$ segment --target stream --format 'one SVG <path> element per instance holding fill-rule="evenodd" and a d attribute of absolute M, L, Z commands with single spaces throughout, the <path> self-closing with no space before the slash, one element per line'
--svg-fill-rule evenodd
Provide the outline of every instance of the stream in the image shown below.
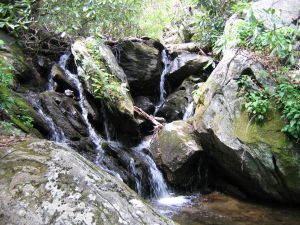
<path fill-rule="evenodd" d="M 190 201 L 188 205 L 183 206 L 181 209 L 174 212 L 169 216 L 177 223 L 184 225 L 252 225 L 256 224 L 271 225 L 298 225 L 300 222 L 300 209 L 291 208 L 282 206 L 281 207 L 272 205 L 262 204 L 254 202 L 246 202 L 218 192 L 212 192 L 212 193 L 205 195 L 198 194 Z"/>
<path fill-rule="evenodd" d="M 152 137 L 151 135 L 145 137 L 139 144 L 131 148 L 131 151 L 140 158 L 147 167 L 149 177 L 147 178 L 150 188 L 149 202 L 161 213 L 171 218 L 178 223 L 184 225 L 216 225 L 220 224 L 229 225 L 255 224 L 278 225 L 288 224 L 295 225 L 300 223 L 300 211 L 286 208 L 277 208 L 267 205 L 261 205 L 256 203 L 246 202 L 215 192 L 205 195 L 198 193 L 189 195 L 175 193 L 168 186 L 161 171 L 159 170 L 154 161 L 144 150 L 150 148 Z M 101 144 L 105 141 L 119 149 L 123 147 L 122 143 L 112 139 L 105 110 L 100 111 L 103 114 L 105 135 L 103 137 L 95 130 L 88 117 L 88 104 L 82 84 L 77 74 L 72 73 L 65 67 L 72 53 L 68 53 L 60 57 L 59 64 L 67 79 L 73 83 L 77 89 L 79 96 L 78 100 L 88 135 L 95 147 L 97 154 L 95 161 L 97 165 L 122 181 L 121 176 L 115 171 L 109 169 L 103 165 L 103 161 L 108 160 L 104 154 Z M 34 101 L 35 97 L 29 95 L 28 99 L 35 109 L 46 121 L 52 133 L 50 138 L 51 140 L 68 144 L 63 132 L 43 110 L 39 102 Z M 160 81 L 160 93 L 159 100 L 156 106 L 154 115 L 164 103 L 167 96 L 166 86 L 165 81 L 169 71 L 170 59 L 165 49 L 162 53 L 162 61 L 164 65 Z M 138 194 L 143 197 L 143 182 L 138 173 L 138 169 L 136 164 L 134 158 L 129 158 L 127 167 L 135 182 L 135 189 Z M 187 106 L 183 118 L 185 120 L 193 116 L 195 110 L 195 106 L 194 102 L 190 102 Z M 54 90 L 55 84 L 50 76 L 49 79 L 48 91 Z"/>

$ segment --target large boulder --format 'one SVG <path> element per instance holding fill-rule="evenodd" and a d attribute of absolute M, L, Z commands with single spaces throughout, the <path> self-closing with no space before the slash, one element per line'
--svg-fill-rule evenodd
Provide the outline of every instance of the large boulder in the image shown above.
<path fill-rule="evenodd" d="M 177 187 L 189 187 L 199 181 L 199 166 L 201 166 L 200 160 L 201 154 L 203 151 L 198 138 L 195 135 L 193 126 L 183 121 L 176 121 L 165 125 L 165 127 L 159 132 L 154 141 L 151 145 L 150 150 L 153 155 L 155 161 L 158 166 L 162 169 L 166 176 L 168 181 L 173 185 Z"/>
<path fill-rule="evenodd" d="M 0 149 L 0 156 L 1 160 L 0 169 L 0 216 L 1 224 L 10 224 L 14 225 L 21 224 L 27 225 L 34 224 L 38 225 L 47 224 L 136 224 L 174 224 L 171 220 L 164 218 L 142 200 L 131 190 L 124 184 L 104 171 L 82 157 L 71 149 L 63 145 L 43 140 L 33 140 L 22 143 L 10 148 Z"/>
<path fill-rule="evenodd" d="M 250 119 L 243 106 L 245 101 L 239 94 L 239 80 L 241 75 L 248 75 L 252 78 L 254 90 L 260 90 L 261 87 L 267 87 L 271 91 L 275 85 L 272 79 L 263 72 L 263 66 L 250 57 L 248 52 L 233 50 L 227 50 L 223 58 L 206 82 L 198 89 L 197 108 L 194 117 L 194 126 L 197 131 L 203 147 L 214 164 L 213 165 L 218 174 L 226 178 L 231 181 L 249 194 L 262 199 L 273 200 L 289 203 L 300 203 L 300 161 L 299 144 L 294 143 L 280 131 L 283 126 L 283 122 L 277 112 L 271 112 L 266 122 L 262 125 L 258 125 Z"/>
<path fill-rule="evenodd" d="M 130 144 L 132 139 L 135 143 L 140 137 L 138 125 L 134 117 L 134 107 L 132 98 L 129 92 L 126 76 L 122 68 L 118 64 L 116 59 L 109 47 L 103 44 L 99 44 L 92 38 L 77 40 L 72 46 L 72 51 L 77 67 L 77 71 L 85 90 L 89 95 L 98 100 L 105 110 L 109 112 L 107 118 L 116 128 L 116 137 Z"/>
<path fill-rule="evenodd" d="M 141 41 L 124 40 L 113 46 L 113 50 L 118 60 L 120 65 L 124 70 L 127 76 L 131 92 L 135 96 L 144 96 L 153 95 L 157 90 L 159 86 L 160 77 L 162 70 L 161 53 L 162 47 L 160 43 L 152 41 L 141 40 Z"/>
<path fill-rule="evenodd" d="M 195 53 L 192 53 L 184 52 L 174 59 L 171 64 L 168 73 L 167 80 L 171 85 L 171 86 L 176 88 L 187 78 L 192 75 L 200 75 L 204 74 L 204 68 L 210 60 L 211 58 L 207 56 L 200 55 Z"/>
<path fill-rule="evenodd" d="M 79 76 L 85 84 L 87 91 L 91 93 L 94 97 L 102 99 L 105 104 L 110 108 L 112 108 L 123 114 L 127 114 L 133 116 L 133 103 L 129 92 L 127 88 L 128 84 L 123 70 L 119 67 L 117 62 L 109 47 L 103 44 L 98 44 L 92 37 L 87 39 L 77 40 L 72 46 L 72 53 L 75 59 Z"/>
<path fill-rule="evenodd" d="M 276 14 L 277 19 L 275 25 L 278 27 L 294 25 L 296 25 L 300 15 L 300 2 L 297 0 L 260 0 L 252 3 L 252 9 L 256 18 L 260 20 L 264 23 L 264 25 L 271 29 L 274 29 L 274 19 L 273 19 Z M 275 10 L 275 14 L 267 13 L 267 11 L 271 8 Z"/>

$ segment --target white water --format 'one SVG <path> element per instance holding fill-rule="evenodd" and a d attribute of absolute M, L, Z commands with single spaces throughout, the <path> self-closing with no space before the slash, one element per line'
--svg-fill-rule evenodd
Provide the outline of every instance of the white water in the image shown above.
<path fill-rule="evenodd" d="M 84 90 L 80 81 L 77 74 L 74 74 L 69 71 L 66 67 L 67 60 L 68 60 L 71 54 L 72 53 L 68 53 L 63 55 L 62 55 L 59 61 L 60 68 L 61 67 L 64 71 L 66 76 L 76 87 L 79 93 L 79 103 L 82 113 L 83 118 L 85 123 L 86 124 L 89 136 L 96 148 L 97 154 L 96 161 L 94 162 L 98 165 L 102 163 L 101 162 L 103 154 L 103 150 L 101 146 L 102 142 L 102 140 L 97 134 L 95 130 L 92 126 L 88 119 L 87 101 L 84 94 Z"/>
<path fill-rule="evenodd" d="M 141 158 L 144 159 L 145 163 L 149 166 L 150 178 L 149 177 L 150 184 L 153 189 L 153 194 L 155 199 L 167 197 L 169 196 L 168 189 L 165 181 L 162 174 L 157 167 L 155 163 L 150 156 L 144 153 L 142 149 L 148 149 L 150 145 L 151 139 L 151 137 L 146 137 L 146 139 L 142 141 L 139 145 L 132 149 L 134 150 L 142 156 Z"/>
<path fill-rule="evenodd" d="M 183 120 L 185 120 L 193 116 L 195 108 L 194 107 L 194 103 L 192 100 L 191 104 L 190 102 L 186 108 L 185 115 L 184 113 Z"/>
<path fill-rule="evenodd" d="M 138 173 L 137 173 L 135 165 L 134 160 L 135 159 L 131 158 L 129 164 L 129 168 L 132 174 L 134 175 L 135 179 L 135 185 L 137 193 L 141 196 L 142 194 L 142 186 L 141 181 L 138 177 Z"/>
<path fill-rule="evenodd" d="M 168 196 L 170 197 L 165 197 L 158 200 L 157 202 L 160 204 L 168 206 L 181 206 L 186 204 L 190 202 L 190 199 L 186 196 L 174 196 L 176 197 Z"/>
<path fill-rule="evenodd" d="M 170 66 L 170 62 L 171 62 L 166 50 L 163 50 L 162 53 L 162 61 L 164 65 L 164 67 L 163 71 L 161 75 L 160 84 L 160 98 L 159 102 L 156 107 L 154 115 L 156 113 L 163 104 L 165 101 L 166 96 L 165 83 L 166 76 L 168 75 Z"/>
<path fill-rule="evenodd" d="M 49 91 L 53 91 L 55 88 L 55 83 L 52 77 L 51 72 L 48 77 L 48 85 L 47 90 Z"/>
<path fill-rule="evenodd" d="M 109 142 L 113 141 L 112 140 L 109 128 L 108 120 L 107 115 L 105 109 L 103 109 L 103 106 L 101 110 L 103 116 L 104 130 L 106 138 L 107 141 Z"/>
<path fill-rule="evenodd" d="M 57 142 L 63 143 L 67 143 L 68 142 L 64 134 L 55 124 L 52 119 L 47 114 L 43 112 L 42 107 L 38 104 L 37 100 L 38 98 L 33 94 L 35 93 L 28 93 L 27 99 L 40 116 L 44 119 L 48 126 L 51 132 L 50 136 L 51 134 L 50 140 Z"/>

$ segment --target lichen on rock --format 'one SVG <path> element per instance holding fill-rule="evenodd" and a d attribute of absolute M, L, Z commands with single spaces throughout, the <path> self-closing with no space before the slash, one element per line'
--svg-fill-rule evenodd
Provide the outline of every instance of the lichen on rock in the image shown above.
<path fill-rule="evenodd" d="M 20 224 L 116 224 L 175 224 L 171 221 L 161 216 L 157 212 L 144 202 L 131 190 L 127 186 L 78 154 L 64 145 L 42 140 L 31 140 L 17 145 L 11 148 L 0 149 L 0 186 L 1 190 L 0 197 L 0 218 L 1 222 L 15 225 Z"/>

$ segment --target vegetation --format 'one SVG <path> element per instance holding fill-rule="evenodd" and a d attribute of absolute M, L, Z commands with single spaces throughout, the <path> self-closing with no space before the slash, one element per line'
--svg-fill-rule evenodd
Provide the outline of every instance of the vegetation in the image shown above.
<path fill-rule="evenodd" d="M 241 1 L 233 0 L 194 0 L 194 1 L 200 9 L 198 13 L 195 14 L 196 24 L 196 31 L 193 40 L 196 41 L 214 46 L 218 39 L 222 36 L 224 29 L 226 20 L 235 12 L 241 11 L 243 9 L 247 6 L 247 0 L 239 0 Z"/>
<path fill-rule="evenodd" d="M 19 30 L 23 29 L 27 29 L 28 25 L 33 22 L 32 13 L 32 6 L 35 1 L 33 0 L 17 0 L 15 1 L 11 1 L 14 2 L 9 4 L 7 3 L 0 3 L 0 28 L 4 28 L 16 34 Z"/>
<path fill-rule="evenodd" d="M 96 66 L 92 72 L 91 70 L 91 74 L 86 77 L 86 79 L 91 81 L 93 94 L 100 99 L 107 100 L 107 102 L 113 105 L 116 104 L 120 101 L 124 101 L 127 96 L 126 96 L 128 89 L 119 82 L 117 78 L 113 75 L 109 73 L 97 49 L 99 42 L 100 41 L 91 42 L 87 43 L 88 50 L 93 58 L 93 62 L 95 62 Z"/>
<path fill-rule="evenodd" d="M 247 75 L 243 75 L 240 77 L 239 84 L 240 90 L 242 94 L 246 98 L 245 108 L 251 118 L 255 119 L 255 121 L 261 124 L 268 120 L 268 114 L 270 113 L 271 109 L 275 109 L 279 111 L 283 120 L 285 121 L 284 127 L 282 127 L 281 131 L 296 139 L 300 139 L 300 85 L 291 83 L 286 80 L 284 81 L 279 81 L 279 82 L 274 93 L 272 95 L 266 88 L 255 92 L 251 87 L 251 77 Z"/>
<path fill-rule="evenodd" d="M 254 16 L 253 11 L 250 9 L 244 19 L 237 22 L 237 24 L 233 24 L 233 26 L 229 32 L 221 37 L 218 41 L 216 45 L 217 52 L 223 51 L 227 44 L 230 43 L 244 48 L 248 48 L 252 50 L 262 52 L 266 55 L 270 55 L 290 63 L 291 64 L 295 64 L 295 57 L 299 55 L 298 52 L 294 51 L 293 47 L 300 36 L 300 31 L 299 26 L 292 27 L 290 26 L 276 25 L 281 24 L 279 19 L 274 10 L 270 9 L 265 12 L 269 13 L 273 26 L 268 27 L 264 26 L 263 22 L 258 19 Z"/>

